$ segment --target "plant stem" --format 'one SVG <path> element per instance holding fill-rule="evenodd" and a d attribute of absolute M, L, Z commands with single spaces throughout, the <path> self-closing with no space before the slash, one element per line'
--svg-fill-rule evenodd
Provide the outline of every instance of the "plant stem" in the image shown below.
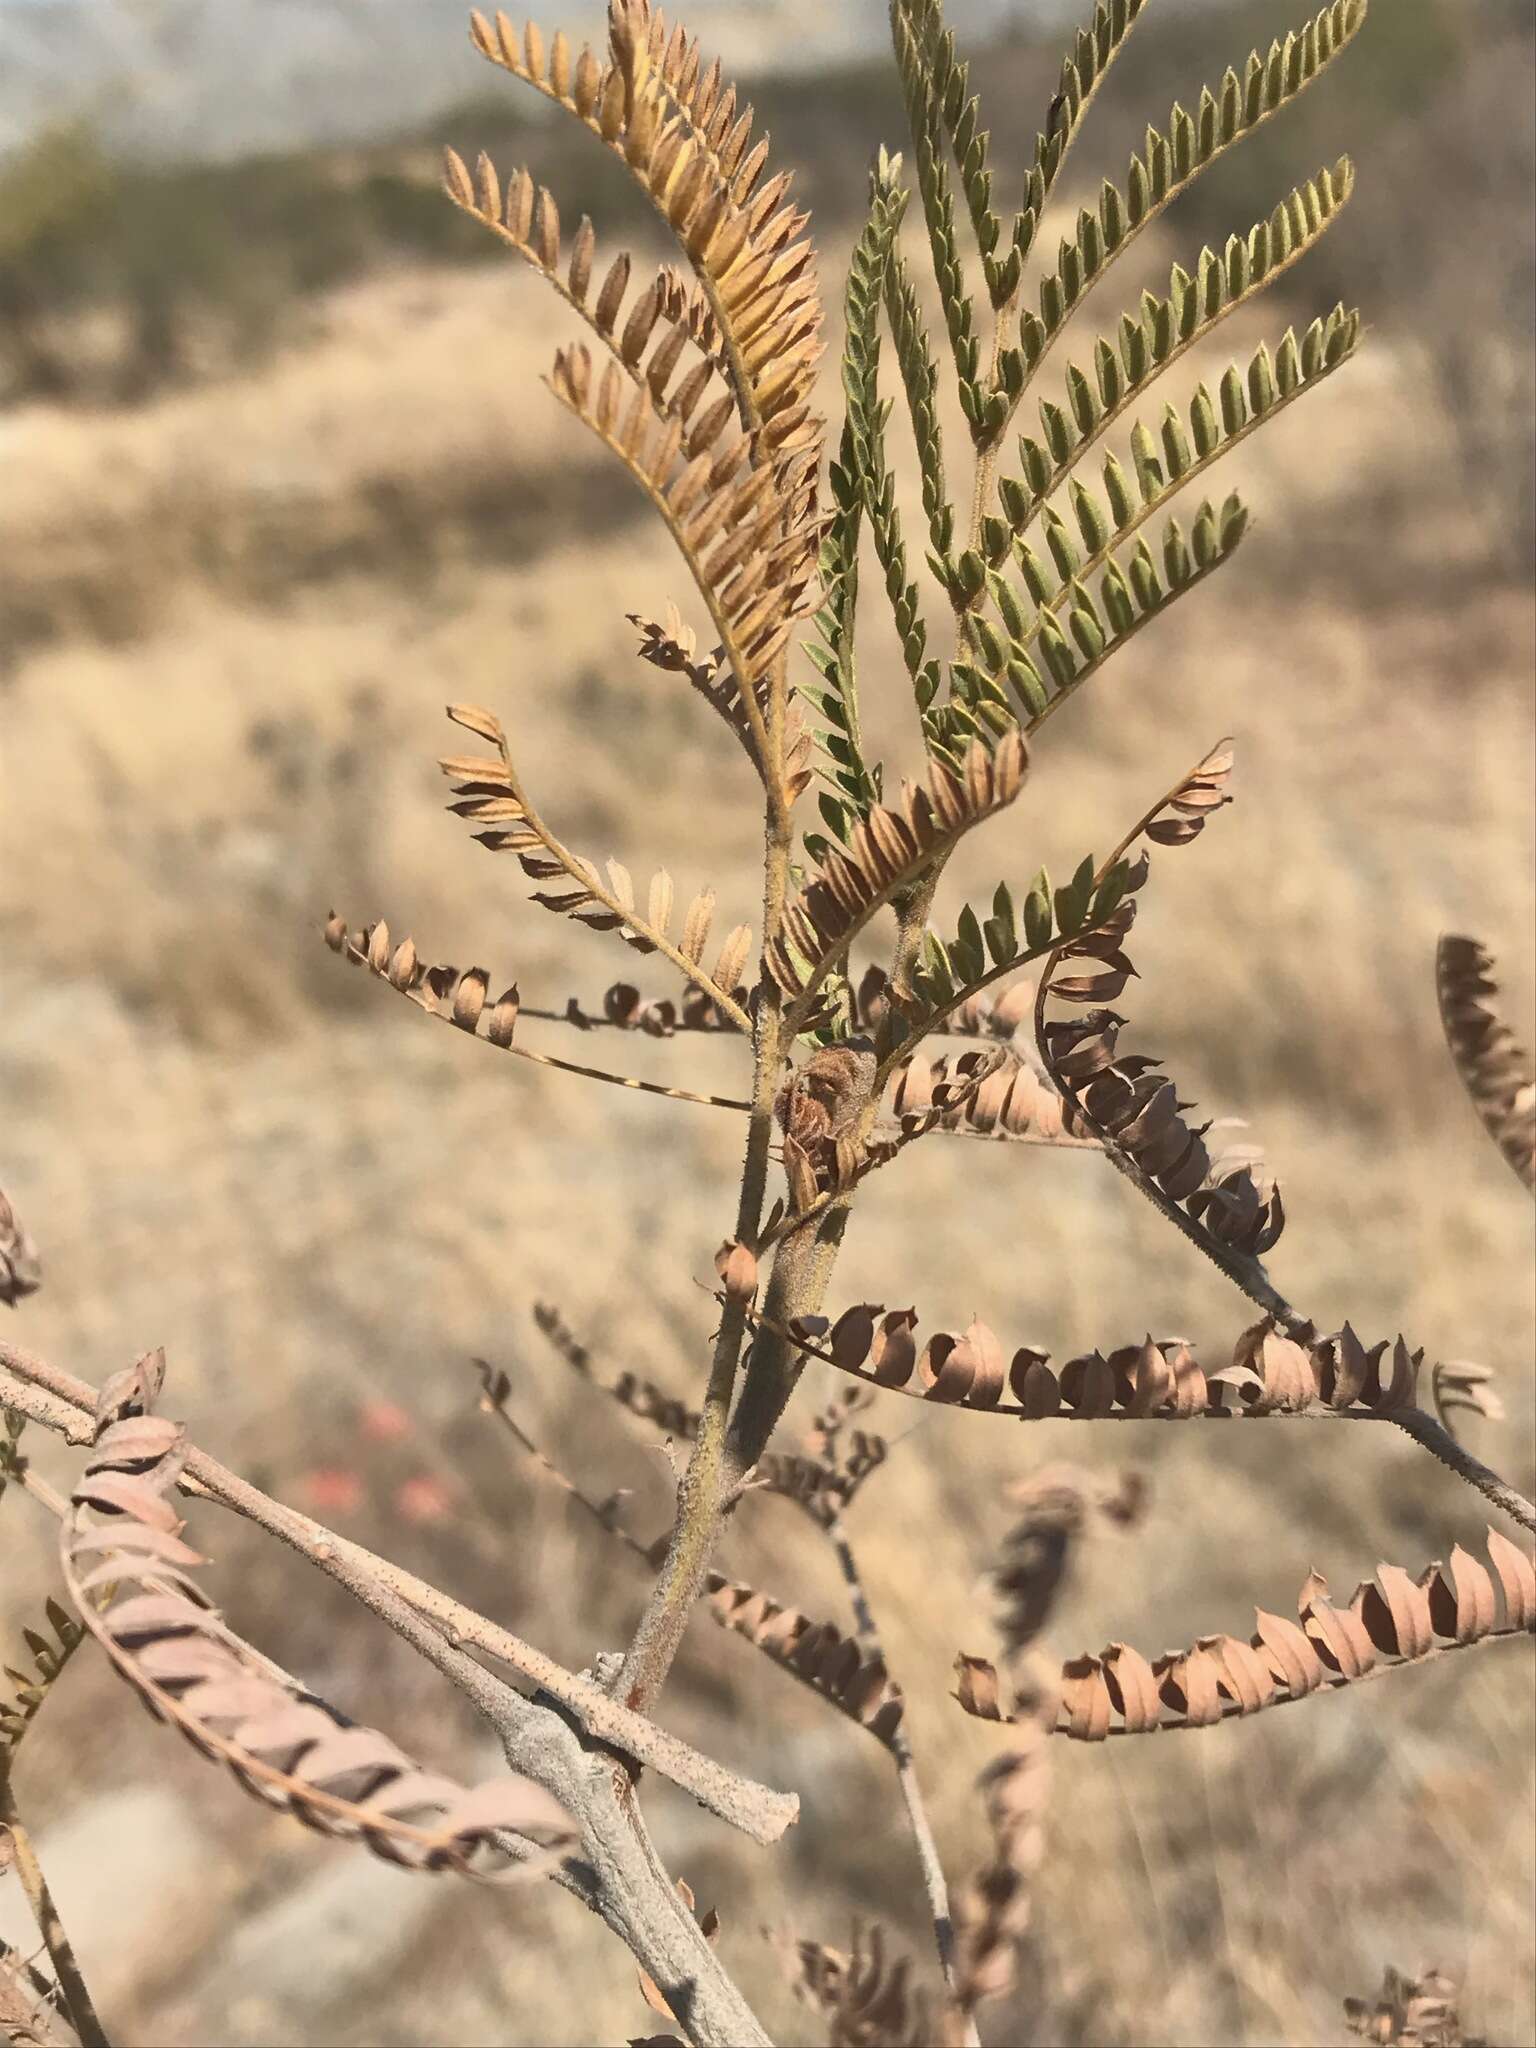
<path fill-rule="evenodd" d="M 52 1963 L 71 2023 L 79 2036 L 83 2048 L 110 2048 L 109 2039 L 98 2017 L 26 1827 L 17 1808 L 9 1767 L 0 1771 L 0 1826 L 10 1837 L 17 1874 Z"/>
<path fill-rule="evenodd" d="M 902 1726 L 889 1739 L 910 1828 L 917 1851 L 934 1930 L 935 1943 L 946 1986 L 952 1997 L 956 1991 L 953 1925 L 947 1883 L 917 1777 L 911 1744 Z M 856 1636 L 863 1647 L 886 1663 L 884 1652 L 854 1553 L 841 1520 L 835 1517 L 825 1528 L 848 1587 L 854 1616 Z M 967 2048 L 975 2048 L 974 2027 L 965 2038 Z"/>
<path fill-rule="evenodd" d="M 1436 1419 L 1418 1407 L 1389 1411 L 1386 1417 L 1501 1510 L 1527 1530 L 1536 1534 L 1536 1506 L 1470 1453 Z"/>
<path fill-rule="evenodd" d="M 747 1325 L 745 1303 L 727 1299 L 716 1338 L 697 1436 L 678 1495 L 676 1517 L 667 1556 L 613 1686 L 614 1695 L 636 1712 L 645 1712 L 657 1698 L 676 1655 L 719 1536 L 732 1484 L 726 1453 L 728 1419 Z M 757 1243 L 766 1193 L 776 1095 L 785 1054 L 783 996 L 765 966 L 759 978 L 754 1021 L 754 1080 L 735 1228 L 736 1240 L 751 1247 Z M 785 814 L 770 809 L 767 820 L 764 880 L 764 942 L 778 930 L 788 892 L 790 836 Z M 776 747 L 782 740 L 782 692 L 776 689 L 770 697 L 771 739 Z M 775 1275 L 783 1257 L 782 1245 L 773 1258 Z"/>
<path fill-rule="evenodd" d="M 479 1649 L 535 1683 L 544 1701 L 557 1702 L 592 1741 L 658 1770 L 712 1812 L 764 1844 L 776 1840 L 795 1817 L 796 1800 L 741 1777 L 652 1723 L 624 1710 L 607 1693 L 576 1677 L 546 1654 L 399 1566 L 262 1493 L 195 1446 L 188 1446 L 182 1486 L 254 1521 L 339 1583 L 480 1704 L 482 1687 L 495 1681 L 465 1650 Z M 79 1445 L 94 1441 L 95 1388 L 0 1339 L 0 1399 Z M 507 1698 L 535 1717 L 540 1731 L 553 1724 L 547 1714 L 504 1686 Z M 541 1753 L 532 1738 L 516 1767 L 538 1777 Z M 419 1624 L 424 1616 L 433 1625 L 423 1634 Z"/>

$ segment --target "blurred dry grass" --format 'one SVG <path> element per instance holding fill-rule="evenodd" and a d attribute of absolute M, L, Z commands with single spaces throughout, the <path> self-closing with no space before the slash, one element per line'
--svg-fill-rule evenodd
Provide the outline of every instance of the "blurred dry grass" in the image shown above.
<path fill-rule="evenodd" d="M 5 630 L 4 1179 L 41 1243 L 49 1281 L 17 1321 L 23 1341 L 92 1377 L 163 1341 L 174 1405 L 200 1440 L 301 1504 L 352 1470 L 365 1485 L 344 1526 L 449 1582 L 577 1666 L 626 1636 L 643 1589 L 474 1416 L 471 1354 L 506 1365 L 527 1419 L 601 1487 L 630 1484 L 645 1534 L 664 1519 L 663 1461 L 586 1403 L 531 1330 L 531 1303 L 549 1295 L 611 1360 L 688 1393 L 711 1325 L 702 1279 L 733 1202 L 735 1120 L 524 1072 L 440 1035 L 324 954 L 317 927 L 329 905 L 411 930 L 431 954 L 518 971 L 526 1000 L 595 995 L 631 956 L 545 916 L 442 815 L 434 763 L 449 697 L 493 704 L 574 843 L 720 886 L 722 917 L 754 914 L 756 821 L 737 759 L 700 710 L 636 660 L 623 616 L 687 594 L 665 547 L 541 392 L 549 305 L 500 268 L 377 276 L 328 297 L 303 350 L 112 413 L 36 405 L 0 417 Z M 1291 1220 L 1275 1271 L 1313 1314 L 1499 1365 L 1510 1418 L 1473 1441 L 1518 1480 L 1532 1462 L 1530 1209 L 1477 1129 L 1437 1041 L 1430 955 L 1438 929 L 1472 929 L 1499 952 L 1527 1035 L 1531 1016 L 1531 594 L 1488 564 L 1489 504 L 1455 459 L 1465 437 L 1407 315 L 1384 318 L 1364 358 L 1238 456 L 1231 474 L 1262 515 L 1240 558 L 1047 729 L 1024 803 L 956 865 L 954 891 L 1099 849 L 1221 731 L 1239 736 L 1240 800 L 1196 849 L 1160 863 L 1144 909 L 1134 1025 L 1210 1112 L 1247 1115 L 1283 1177 Z M 996 2037 L 1020 2043 L 1333 2041 L 1342 1994 L 1374 1987 L 1385 1960 L 1463 1973 L 1468 2018 L 1501 2044 L 1534 2038 L 1531 1660 L 1517 1647 L 1220 1732 L 1061 1756 L 1035 1955 Z M 644 2016 L 621 1954 L 561 1896 L 503 1903 L 376 1872 L 265 1817 L 129 1708 L 104 1670 L 82 1663 L 29 1743 L 22 1773 L 85 1964 L 125 2040 L 569 2043 L 635 2032 Z M 854 1524 L 952 1866 L 981 1847 L 971 1783 L 990 1743 L 946 1698 L 954 1650 L 985 1648 L 984 1564 L 1005 1524 L 1005 1480 L 1047 1457 L 1141 1463 L 1155 1489 L 1151 1524 L 1085 1560 L 1060 1634 L 1063 1653 L 1123 1636 L 1150 1651 L 1286 1603 L 1314 1563 L 1347 1588 L 1382 1556 L 1416 1567 L 1481 1528 L 1473 1497 L 1388 1431 L 1000 1429 L 892 1401 L 875 1417 L 901 1445 Z M 1062 1352 L 1176 1326 L 1220 1347 L 1243 1308 L 1097 1161 L 935 1142 L 868 1190 L 834 1297 L 915 1298 L 931 1326 L 971 1312 Z M 777 1674 L 701 1624 L 665 1710 L 677 1730 L 803 1794 L 804 1822 L 774 1855 L 744 1850 L 661 1788 L 653 1796 L 663 1850 L 724 1919 L 726 1950 L 783 2040 L 808 2037 L 755 1930 L 776 1923 L 841 1939 L 849 1911 L 888 1915 L 923 1953 L 917 1891 L 881 1757 Z M 202 1515 L 232 1618 L 321 1689 L 444 1759 L 477 1739 L 450 1697 L 292 1564 Z M 838 1583 L 779 1503 L 759 1501 L 732 1542 L 736 1569 L 813 1610 L 842 1613 Z M 9 1509 L 3 1615 L 13 1627 L 52 1579 L 47 1536 Z M 634 1070 L 714 1089 L 734 1074 L 739 1048 L 625 1043 Z M 370 1444 L 359 1417 L 379 1397 L 409 1408 L 416 1434 Z M 1494 334 L 1525 436 L 1524 331 Z M 914 753 L 894 700 L 884 734 L 898 763 Z"/>

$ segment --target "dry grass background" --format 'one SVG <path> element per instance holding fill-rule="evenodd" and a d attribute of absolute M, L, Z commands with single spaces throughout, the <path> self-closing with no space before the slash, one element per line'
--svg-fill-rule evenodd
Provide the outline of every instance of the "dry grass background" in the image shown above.
<path fill-rule="evenodd" d="M 712 1316 L 700 1282 L 734 1205 L 735 1119 L 543 1076 L 448 1039 L 323 952 L 317 926 L 330 905 L 412 931 L 429 954 L 518 971 L 526 1001 L 595 996 L 634 956 L 547 917 L 443 815 L 434 761 L 450 696 L 496 707 L 556 823 L 581 847 L 719 885 L 723 916 L 754 915 L 756 821 L 739 762 L 696 704 L 636 660 L 623 615 L 687 595 L 666 548 L 541 390 L 551 308 L 524 276 L 497 269 L 379 274 L 329 297 L 302 349 L 116 413 L 31 406 L 0 417 L 5 726 L 3 1177 L 43 1247 L 48 1285 L 16 1320 L 21 1340 L 91 1378 L 164 1342 L 171 1407 L 207 1446 L 302 1505 L 361 1477 L 340 1526 L 448 1583 L 576 1666 L 626 1638 L 644 1587 L 474 1413 L 473 1353 L 506 1366 L 525 1419 L 601 1488 L 629 1484 L 644 1534 L 665 1518 L 664 1461 L 586 1398 L 532 1330 L 532 1303 L 552 1297 L 600 1353 L 685 1395 L 697 1386 Z M 1404 294 L 1362 357 L 1230 465 L 1261 519 L 1240 557 L 1045 730 L 1025 799 L 955 865 L 955 891 L 1101 848 L 1222 731 L 1239 738 L 1240 801 L 1147 891 L 1134 1023 L 1209 1112 L 1246 1115 L 1281 1173 L 1291 1219 L 1275 1273 L 1312 1314 L 1498 1365 L 1510 1417 L 1472 1441 L 1517 1480 L 1532 1467 L 1530 1210 L 1462 1101 L 1434 1023 L 1431 947 L 1440 928 L 1472 929 L 1502 956 L 1518 1023 L 1531 1022 L 1532 605 L 1485 539 L 1507 515 L 1466 473 Z M 1534 2038 L 1531 1659 L 1514 1647 L 1233 1728 L 1061 1755 L 1033 1954 L 994 2038 L 1021 2043 L 1332 2042 L 1344 1992 L 1373 1989 L 1386 1960 L 1463 1974 L 1468 2021 L 1513 2048 Z M 105 1669 L 83 1658 L 29 1742 L 20 1780 L 86 1970 L 122 2040 L 239 2043 L 580 2042 L 644 2029 L 632 1973 L 606 1934 L 553 1891 L 507 1902 L 396 1875 L 266 1817 L 133 1708 Z M 953 1871 L 983 1847 L 972 1781 L 991 1744 L 946 1698 L 953 1652 L 987 1647 L 984 1566 L 1006 1524 L 1005 1483 L 1047 1458 L 1142 1466 L 1154 1489 L 1151 1520 L 1084 1559 L 1057 1638 L 1063 1654 L 1124 1636 L 1151 1652 L 1288 1602 L 1313 1564 L 1346 1589 L 1382 1556 L 1415 1567 L 1480 1531 L 1476 1499 L 1390 1430 L 1039 1425 L 1026 1433 L 890 1399 L 873 1417 L 900 1444 L 853 1523 Z M 916 1300 L 930 1328 L 972 1312 L 1060 1353 L 1178 1327 L 1219 1349 L 1244 1308 L 1098 1160 L 933 1140 L 862 1200 L 833 1297 Z M 700 1623 L 664 1707 L 677 1730 L 803 1795 L 804 1820 L 777 1852 L 745 1849 L 664 1787 L 651 1795 L 663 1851 L 723 1918 L 726 1953 L 784 2041 L 810 2039 L 760 1927 L 846 1937 L 849 1912 L 885 1916 L 924 1954 L 919 1888 L 882 1755 L 746 1649 Z M 446 1761 L 479 1741 L 451 1695 L 297 1565 L 205 1511 L 194 1524 L 235 1622 L 327 1694 Z M 843 1613 L 836 1577 L 780 1502 L 742 1515 L 732 1567 L 816 1612 Z M 3 1620 L 13 1630 L 53 1580 L 47 1531 L 13 1502 L 5 1527 Z M 634 1070 L 713 1089 L 734 1075 L 739 1048 L 625 1042 Z M 411 1434 L 378 1441 L 381 1400 L 409 1410 Z M 897 702 L 886 721 L 893 758 L 915 759 Z"/>

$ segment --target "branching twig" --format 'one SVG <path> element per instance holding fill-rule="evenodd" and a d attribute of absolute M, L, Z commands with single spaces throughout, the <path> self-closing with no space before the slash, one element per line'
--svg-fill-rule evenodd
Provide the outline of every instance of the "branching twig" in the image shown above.
<path fill-rule="evenodd" d="M 495 1680 L 464 1651 L 478 1649 L 507 1664 L 568 1710 L 593 1739 L 657 1769 L 722 1818 L 763 1842 L 775 1840 L 795 1816 L 799 1801 L 739 1777 L 670 1734 L 617 1705 L 608 1695 L 571 1674 L 542 1652 L 402 1568 L 264 1494 L 195 1447 L 188 1447 L 183 1485 L 237 1512 L 274 1534 L 368 1606 L 456 1683 L 462 1680 L 482 1707 Z M 94 1389 L 7 1343 L 0 1342 L 0 1390 L 6 1403 L 55 1429 L 67 1413 L 69 1441 L 88 1444 L 94 1435 Z"/>

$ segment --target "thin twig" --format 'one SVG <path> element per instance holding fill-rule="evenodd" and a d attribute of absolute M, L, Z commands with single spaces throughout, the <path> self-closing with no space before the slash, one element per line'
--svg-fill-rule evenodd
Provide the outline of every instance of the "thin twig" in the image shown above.
<path fill-rule="evenodd" d="M 78 2048 L 78 2036 L 68 2024 L 58 2005 L 59 1988 L 16 1950 L 0 1940 L 0 2039 L 15 2043 L 17 2048 Z"/>
<path fill-rule="evenodd" d="M 954 1930 L 946 1878 L 919 1784 L 911 1745 L 904 1727 L 898 1726 L 889 1741 L 929 1904 L 937 1952 L 946 1987 L 953 1998 L 956 1992 Z M 854 1552 L 840 1518 L 835 1517 L 824 1526 L 850 1593 L 856 1636 L 862 1647 L 885 1663 L 884 1652 Z M 973 2024 L 968 2023 L 964 2048 L 976 2048 L 977 2040 Z"/>
<path fill-rule="evenodd" d="M 59 1987 L 71 2022 L 84 2048 L 110 2048 L 110 2041 L 100 2021 L 31 1840 L 30 1834 L 20 1815 L 8 1765 L 0 1770 L 0 1828 L 9 1836 L 16 1872 L 57 1976 Z"/>
<path fill-rule="evenodd" d="M 1425 1411 L 1416 1407 L 1390 1411 L 1384 1416 L 1506 1514 L 1530 1532 L 1536 1533 L 1536 1506 L 1463 1447 L 1443 1425 Z"/>

